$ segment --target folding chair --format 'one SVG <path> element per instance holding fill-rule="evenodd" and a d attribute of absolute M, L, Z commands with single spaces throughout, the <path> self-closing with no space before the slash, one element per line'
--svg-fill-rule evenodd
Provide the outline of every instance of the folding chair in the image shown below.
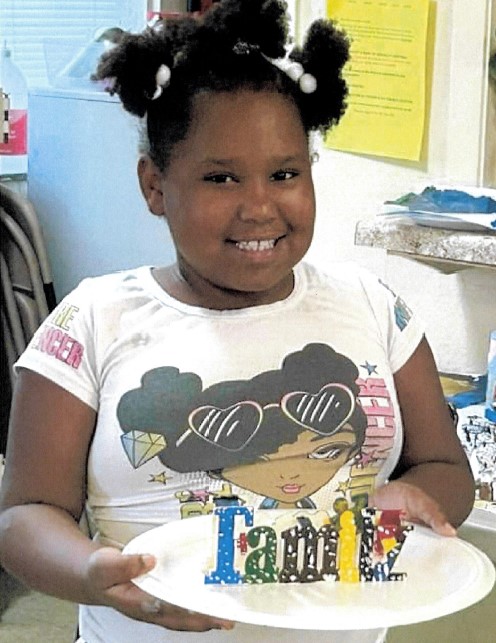
<path fill-rule="evenodd" d="M 0 207 L 0 222 L 2 229 L 2 252 L 8 265 L 13 287 L 17 292 L 25 293 L 32 297 L 36 305 L 38 324 L 48 315 L 49 310 L 38 257 L 28 237 L 18 223 L 4 209 Z"/>
<path fill-rule="evenodd" d="M 55 298 L 50 267 L 39 222 L 33 207 L 28 200 L 0 183 L 0 230 L 1 314 L 2 338 L 1 344 L 2 380 L 3 384 L 1 400 L 3 412 L 0 418 L 0 454 L 5 452 L 7 437 L 8 414 L 13 384 L 13 365 L 25 348 L 36 330 L 55 305 Z"/>
<path fill-rule="evenodd" d="M 12 218 L 26 236 L 37 258 L 38 267 L 42 282 L 48 311 L 52 311 L 56 304 L 50 263 L 46 249 L 41 226 L 35 210 L 32 204 L 27 199 L 0 183 L 0 208 L 8 215 Z"/>

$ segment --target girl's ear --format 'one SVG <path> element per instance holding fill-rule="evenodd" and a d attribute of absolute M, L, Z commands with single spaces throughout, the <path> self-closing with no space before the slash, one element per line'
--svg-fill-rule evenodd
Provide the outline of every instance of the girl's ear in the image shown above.
<path fill-rule="evenodd" d="M 165 213 L 163 200 L 162 183 L 162 176 L 159 170 L 148 156 L 141 156 L 138 162 L 137 171 L 141 190 L 151 213 L 157 216 L 163 216 Z"/>

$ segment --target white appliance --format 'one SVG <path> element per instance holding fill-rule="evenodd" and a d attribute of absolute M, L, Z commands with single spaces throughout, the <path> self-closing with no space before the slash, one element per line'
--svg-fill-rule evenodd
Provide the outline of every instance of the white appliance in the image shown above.
<path fill-rule="evenodd" d="M 28 100 L 29 125 L 28 196 L 36 209 L 42 226 L 51 263 L 57 301 L 84 278 L 141 265 L 166 265 L 176 259 L 166 222 L 150 214 L 140 191 L 136 173 L 139 133 L 137 120 L 126 113 L 116 98 L 100 91 L 46 88 L 31 91 Z"/>

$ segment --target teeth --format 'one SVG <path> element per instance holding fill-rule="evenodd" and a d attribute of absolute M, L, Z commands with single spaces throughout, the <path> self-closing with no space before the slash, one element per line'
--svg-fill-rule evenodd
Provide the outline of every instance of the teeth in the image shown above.
<path fill-rule="evenodd" d="M 247 251 L 263 251 L 273 249 L 275 245 L 275 239 L 271 239 L 269 240 L 261 240 L 241 241 L 236 243 L 236 245 L 239 249 Z"/>

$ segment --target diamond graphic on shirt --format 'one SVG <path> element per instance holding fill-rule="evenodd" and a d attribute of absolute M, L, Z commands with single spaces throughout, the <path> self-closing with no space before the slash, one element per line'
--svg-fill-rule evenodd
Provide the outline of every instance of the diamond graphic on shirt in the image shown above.
<path fill-rule="evenodd" d="M 127 456 L 132 465 L 135 469 L 141 466 L 145 463 L 153 458 L 165 448 L 167 444 L 164 435 L 153 433 L 149 433 L 133 430 L 121 436 L 121 441 Z"/>

